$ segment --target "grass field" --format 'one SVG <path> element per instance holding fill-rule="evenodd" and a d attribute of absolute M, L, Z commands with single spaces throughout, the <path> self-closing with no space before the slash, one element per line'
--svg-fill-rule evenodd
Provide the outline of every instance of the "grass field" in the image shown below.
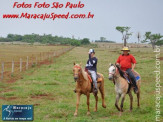
<path fill-rule="evenodd" d="M 73 77 L 72 69 L 73 65 L 73 62 L 79 63 L 81 62 L 84 68 L 86 62 L 88 58 L 88 48 L 80 47 L 76 47 L 76 48 L 56 59 L 55 63 L 48 65 L 44 65 L 39 68 L 33 68 L 29 70 L 24 74 L 23 78 L 12 84 L 0 83 L 0 105 L 9 104 L 13 105 L 18 104 L 27 104 L 34 105 L 34 121 L 39 122 L 68 121 L 87 122 L 91 121 L 104 122 L 102 121 L 111 122 L 140 122 L 150 122 L 155 121 L 155 72 L 155 54 L 151 48 L 138 48 L 140 49 L 132 48 L 131 52 L 135 57 L 138 63 L 137 64 L 135 70 L 139 72 L 142 78 L 141 91 L 140 108 L 137 108 L 136 96 L 134 95 L 133 107 L 133 111 L 129 113 L 129 98 L 127 94 L 124 104 L 124 112 L 121 117 L 118 116 L 118 112 L 114 105 L 115 101 L 115 95 L 114 86 L 112 82 L 108 80 L 108 68 L 110 62 L 115 63 L 116 60 L 121 53 L 120 49 L 107 49 L 97 48 L 95 49 L 98 60 L 98 71 L 104 75 L 105 79 L 105 100 L 107 107 L 106 109 L 102 108 L 101 104 L 101 97 L 99 94 L 98 112 L 93 112 L 95 104 L 95 99 L 91 93 L 90 105 L 91 115 L 89 116 L 86 115 L 87 109 L 86 98 L 83 94 L 81 97 L 78 114 L 76 118 L 73 115 L 75 111 L 76 103 L 76 95 L 73 91 L 75 87 L 75 83 Z M 163 110 L 163 98 L 161 98 L 161 110 Z M 163 67 L 163 60 L 161 60 L 161 68 Z M 163 118 L 163 113 L 161 113 L 161 118 Z M 163 75 L 161 75 L 161 80 L 163 79 Z M 163 73 L 163 68 L 160 72 Z M 163 53 L 160 56 L 163 57 Z M 161 83 L 162 87 L 163 85 L 162 81 Z M 161 50 L 163 52 L 163 47 Z M 1 119 L 1 112 L 0 117 Z"/>

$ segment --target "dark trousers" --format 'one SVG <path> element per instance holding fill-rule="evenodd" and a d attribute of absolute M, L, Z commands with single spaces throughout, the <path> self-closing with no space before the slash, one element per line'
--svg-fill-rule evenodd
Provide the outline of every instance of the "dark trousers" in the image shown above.
<path fill-rule="evenodd" d="M 131 79 L 133 84 L 135 88 L 137 88 L 136 81 L 136 79 L 132 71 L 131 72 L 131 68 L 130 68 L 126 70 L 127 73 Z"/>

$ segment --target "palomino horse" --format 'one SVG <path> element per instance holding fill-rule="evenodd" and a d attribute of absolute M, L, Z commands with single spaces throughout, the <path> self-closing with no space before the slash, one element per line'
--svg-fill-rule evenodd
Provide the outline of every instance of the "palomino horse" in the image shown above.
<path fill-rule="evenodd" d="M 120 110 L 120 116 L 122 111 L 123 113 L 123 103 L 125 99 L 125 95 L 128 94 L 129 94 L 130 100 L 130 111 L 132 111 L 132 106 L 133 100 L 132 91 L 133 87 L 132 85 L 130 89 L 129 90 L 129 85 L 127 80 L 124 78 L 123 73 L 120 68 L 119 65 L 116 65 L 110 64 L 109 71 L 109 80 L 113 80 L 115 85 L 116 97 L 115 105 L 118 110 L 119 112 Z M 137 98 L 137 103 L 138 101 L 137 105 L 138 107 L 140 106 L 139 102 L 140 96 L 140 91 L 141 77 L 137 82 L 138 89 Z M 122 98 L 120 107 L 119 109 L 118 103 L 121 96 Z M 140 76 L 137 72 L 136 73 Z"/>
<path fill-rule="evenodd" d="M 76 82 L 76 91 L 77 97 L 76 110 L 74 114 L 74 116 L 77 116 L 79 104 L 81 94 L 83 94 L 87 96 L 87 102 L 88 110 L 87 115 L 91 114 L 90 113 L 89 106 L 90 102 L 89 104 L 90 93 L 92 92 L 92 88 L 90 80 L 88 77 L 88 73 L 83 70 L 81 66 L 82 65 L 76 64 L 74 63 L 73 71 L 74 79 Z M 99 82 L 98 83 L 98 88 L 100 91 L 102 99 L 102 105 L 105 109 L 106 107 L 104 99 L 104 78 L 102 74 L 98 73 L 101 77 L 102 80 Z M 98 97 L 97 94 L 94 94 L 96 101 L 96 103 L 94 111 L 96 112 L 97 110 Z"/>

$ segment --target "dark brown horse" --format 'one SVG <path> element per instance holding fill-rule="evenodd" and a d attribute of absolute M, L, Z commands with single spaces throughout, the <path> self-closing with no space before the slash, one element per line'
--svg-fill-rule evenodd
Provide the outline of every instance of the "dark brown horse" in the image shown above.
<path fill-rule="evenodd" d="M 88 77 L 88 73 L 83 70 L 81 66 L 82 65 L 76 64 L 74 63 L 73 71 L 74 79 L 76 82 L 76 92 L 77 98 L 76 109 L 74 115 L 75 116 L 77 116 L 78 112 L 79 103 L 81 94 L 83 94 L 87 96 L 87 102 L 88 110 L 87 115 L 91 114 L 90 113 L 89 104 L 90 104 L 89 102 L 90 94 L 92 91 L 92 86 L 89 78 Z M 102 74 L 98 73 L 100 75 L 101 79 L 100 83 L 99 81 L 98 84 L 98 88 L 101 94 L 102 100 L 102 105 L 105 109 L 106 107 L 104 99 L 104 78 Z M 97 110 L 98 97 L 97 94 L 94 94 L 96 101 L 96 103 L 94 111 L 96 112 Z"/>

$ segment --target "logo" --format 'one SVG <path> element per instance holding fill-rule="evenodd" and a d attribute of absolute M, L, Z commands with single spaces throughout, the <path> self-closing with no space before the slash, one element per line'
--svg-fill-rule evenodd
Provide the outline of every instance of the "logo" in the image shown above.
<path fill-rule="evenodd" d="M 3 120 L 10 121 L 8 120 L 17 121 L 32 121 L 33 119 L 33 105 L 2 105 L 2 120 Z"/>

